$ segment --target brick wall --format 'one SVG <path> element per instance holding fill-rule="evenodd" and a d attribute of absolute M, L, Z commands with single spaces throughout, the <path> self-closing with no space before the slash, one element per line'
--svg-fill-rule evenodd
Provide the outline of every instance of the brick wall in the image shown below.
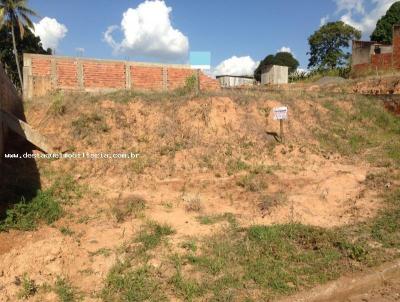
<path fill-rule="evenodd" d="M 50 76 L 51 74 L 51 63 L 50 56 L 48 59 L 40 57 L 36 57 L 32 58 L 32 74 L 35 76 Z"/>
<path fill-rule="evenodd" d="M 125 63 L 112 63 L 97 61 L 99 62 L 91 61 L 82 61 L 83 71 L 83 84 L 85 88 L 105 88 L 124 89 L 126 84 L 125 71 Z"/>
<path fill-rule="evenodd" d="M 369 57 L 360 59 L 360 49 L 363 49 L 366 54 L 369 54 L 371 45 L 373 45 L 374 42 L 353 41 L 353 65 L 352 67 L 354 75 L 358 75 L 364 73 L 376 70 L 381 70 L 400 69 L 400 25 L 393 25 L 392 52 L 376 54 L 369 55 Z M 358 64 L 354 64 L 355 61 Z"/>
<path fill-rule="evenodd" d="M 217 90 L 221 88 L 219 81 L 208 76 L 200 72 L 200 77 L 199 75 L 200 81 L 200 90 Z"/>
<path fill-rule="evenodd" d="M 167 69 L 168 77 L 168 89 L 172 90 L 185 85 L 186 79 L 191 76 L 196 75 L 196 70 L 187 69 L 169 68 Z"/>
<path fill-rule="evenodd" d="M 59 60 L 55 62 L 56 66 L 57 82 L 57 87 L 64 88 L 78 89 L 78 85 L 77 66 L 76 62 L 73 62 L 69 60 Z"/>
<path fill-rule="evenodd" d="M 395 68 L 399 68 L 400 70 L 400 25 L 395 25 L 393 29 L 393 44 L 392 42 L 393 48 L 393 64 Z"/>
<path fill-rule="evenodd" d="M 24 54 L 24 96 L 28 98 L 35 96 L 41 96 L 54 89 L 71 90 L 96 91 L 118 89 L 159 90 L 173 90 L 178 88 L 184 86 L 187 78 L 193 75 L 197 75 L 197 71 L 192 69 L 187 65 L 176 65 L 150 64 L 134 62 L 97 60 L 93 59 L 74 58 L 54 56 L 30 54 Z M 219 82 L 199 72 L 200 88 L 205 90 L 212 89 L 220 89 Z"/>
<path fill-rule="evenodd" d="M 163 90 L 163 67 L 135 66 L 131 66 L 131 71 L 132 87 L 137 89 L 150 90 Z"/>
<path fill-rule="evenodd" d="M 392 53 L 387 53 L 383 54 L 377 54 L 371 55 L 371 64 L 374 69 L 382 70 L 383 69 L 388 69 L 392 68 Z"/>

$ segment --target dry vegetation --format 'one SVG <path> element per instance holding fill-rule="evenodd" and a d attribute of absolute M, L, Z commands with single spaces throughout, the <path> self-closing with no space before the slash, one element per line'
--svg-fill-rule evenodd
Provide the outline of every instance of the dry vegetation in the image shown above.
<path fill-rule="evenodd" d="M 243 90 L 198 95 L 185 91 L 161 93 L 117 92 L 105 95 L 71 94 L 58 93 L 26 104 L 28 120 L 44 134 L 63 152 L 139 153 L 139 157 L 130 159 L 83 159 L 37 160 L 43 187 L 34 198 L 21 201 L 10 207 L 0 222 L 0 241 L 10 243 L 0 249 L 0 300 L 29 299 L 33 301 L 131 301 L 161 301 L 165 300 L 200 301 L 259 301 L 293 293 L 337 278 L 343 273 L 357 271 L 398 257 L 400 245 L 400 193 L 398 189 L 400 157 L 400 119 L 385 110 L 380 100 L 366 96 L 302 91 L 270 92 Z M 275 138 L 280 124 L 273 120 L 271 109 L 282 104 L 289 106 L 289 119 L 285 125 L 285 142 L 281 143 Z"/>

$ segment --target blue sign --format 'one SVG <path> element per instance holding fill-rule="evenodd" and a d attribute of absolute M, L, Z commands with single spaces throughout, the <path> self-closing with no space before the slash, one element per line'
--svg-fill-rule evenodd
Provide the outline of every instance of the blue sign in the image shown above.
<path fill-rule="evenodd" d="M 211 68 L 211 52 L 204 52 L 196 51 L 194 52 L 190 52 L 190 64 L 193 69 L 197 69 L 208 70 Z"/>

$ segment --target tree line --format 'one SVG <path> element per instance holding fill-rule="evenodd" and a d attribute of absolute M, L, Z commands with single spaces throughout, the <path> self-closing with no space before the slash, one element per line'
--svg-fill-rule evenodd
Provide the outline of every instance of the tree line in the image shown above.
<path fill-rule="evenodd" d="M 341 21 L 337 21 L 324 24 L 308 38 L 308 42 L 310 49 L 308 53 L 309 57 L 308 69 L 313 73 L 325 73 L 336 70 L 339 75 L 343 76 L 347 76 L 350 70 L 350 64 L 351 54 L 349 51 L 350 44 L 352 40 L 356 40 L 361 38 L 361 31 Z M 375 29 L 370 36 L 371 41 L 383 43 L 392 43 L 392 29 L 394 24 L 400 24 L 400 1 L 396 1 L 388 10 L 385 15 L 378 20 Z M 289 73 L 296 73 L 299 63 L 290 53 L 284 53 L 280 52 L 274 55 L 267 55 L 260 63 L 254 73 L 254 78 L 260 82 L 262 70 L 268 65 L 280 65 L 289 67 Z"/>
<path fill-rule="evenodd" d="M 4 67 L 6 72 L 17 88 L 21 88 L 23 85 L 23 76 L 22 72 L 23 62 L 23 53 L 28 53 L 51 54 L 51 50 L 43 48 L 39 37 L 35 36 L 32 31 L 34 27 L 31 17 L 38 17 L 37 13 L 28 7 L 27 0 L 0 0 L 0 60 Z"/>

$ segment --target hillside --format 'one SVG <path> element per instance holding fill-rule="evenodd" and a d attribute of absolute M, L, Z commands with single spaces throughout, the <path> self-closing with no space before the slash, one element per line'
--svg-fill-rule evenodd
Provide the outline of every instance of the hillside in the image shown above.
<path fill-rule="evenodd" d="M 57 93 L 24 104 L 28 122 L 49 139 L 58 151 L 68 154 L 86 153 L 86 158 L 36 159 L 43 189 L 32 201 L 9 206 L 9 211 L 0 222 L 0 240 L 7 243 L 0 247 L 0 301 L 13 300 L 23 294 L 31 301 L 50 301 L 63 296 L 93 301 L 179 300 L 256 301 L 294 293 L 337 278 L 343 274 L 396 259 L 400 247 L 398 171 L 400 163 L 400 119 L 386 110 L 382 101 L 371 96 L 307 90 L 273 92 L 245 90 L 196 94 L 185 93 L 135 93 L 119 92 L 98 95 Z M 290 118 L 284 123 L 284 142 L 279 139 L 279 122 L 273 120 L 273 107 L 288 105 Z M 101 154 L 136 154 L 129 159 L 89 158 Z M 29 187 L 28 174 L 20 186 Z"/>

